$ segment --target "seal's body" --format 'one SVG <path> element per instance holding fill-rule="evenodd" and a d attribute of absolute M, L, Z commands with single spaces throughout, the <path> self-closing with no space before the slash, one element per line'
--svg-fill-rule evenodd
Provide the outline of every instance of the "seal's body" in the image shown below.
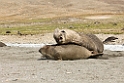
<path fill-rule="evenodd" d="M 44 56 L 42 57 L 46 57 L 47 59 L 60 60 L 69 60 L 82 59 L 86 59 L 90 57 L 91 55 L 92 57 L 92 51 L 90 51 L 84 47 L 76 45 L 70 44 L 65 45 L 61 45 L 55 44 L 57 45 L 47 45 L 41 48 L 40 48 L 39 52 Z"/>
<path fill-rule="evenodd" d="M 97 52 L 99 53 L 103 53 L 104 49 L 104 47 L 103 43 L 96 35 L 92 34 L 85 34 L 89 37 L 90 37 L 95 44 L 97 48 Z"/>
<path fill-rule="evenodd" d="M 65 44 L 74 43 L 78 45 L 82 46 L 91 51 L 93 51 L 93 54 L 99 54 L 100 53 L 101 54 L 102 53 L 104 49 L 103 44 L 99 38 L 93 34 L 86 34 L 82 33 L 80 34 L 72 30 L 68 29 L 64 29 L 60 30 L 61 29 L 55 29 L 53 36 L 55 40 L 57 43 L 58 44 Z"/>

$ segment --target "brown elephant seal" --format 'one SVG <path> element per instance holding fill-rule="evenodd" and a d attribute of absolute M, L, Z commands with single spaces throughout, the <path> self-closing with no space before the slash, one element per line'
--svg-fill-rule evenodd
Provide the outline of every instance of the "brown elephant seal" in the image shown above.
<path fill-rule="evenodd" d="M 39 49 L 39 51 L 43 56 L 41 57 L 46 57 L 47 59 L 60 60 L 69 60 L 82 59 L 86 59 L 90 57 L 90 56 L 94 56 L 92 55 L 92 51 L 90 51 L 84 47 L 78 45 L 70 44 L 61 45 L 55 44 L 57 45 L 46 45 L 43 47 Z"/>
<path fill-rule="evenodd" d="M 55 30 L 53 34 L 53 36 L 55 40 L 57 43 L 58 44 L 66 44 L 73 43 L 84 47 L 91 51 L 93 51 L 93 53 L 94 55 L 103 53 L 104 49 L 104 47 L 103 43 L 112 42 L 113 42 L 113 40 L 119 39 L 115 37 L 109 37 L 102 42 L 96 35 L 92 34 L 90 34 L 78 33 L 72 30 L 68 29 L 57 29 L 59 28 L 55 29 Z"/>
<path fill-rule="evenodd" d="M 86 34 L 83 34 L 85 33 L 80 34 L 72 30 L 68 29 L 62 29 L 62 30 L 57 28 L 57 30 L 56 28 L 53 34 L 53 36 L 55 40 L 57 43 L 58 44 L 62 44 L 75 43 L 76 44 L 84 47 L 91 51 L 93 51 L 93 54 L 98 54 L 103 52 L 104 46 L 103 48 L 103 43 L 102 43 L 100 39 L 99 41 L 99 37 L 98 39 L 95 35 L 91 34 L 93 35 L 89 34 L 90 35 Z"/>
<path fill-rule="evenodd" d="M 7 46 L 7 45 L 1 42 L 0 43 L 0 47 L 2 47 Z"/>

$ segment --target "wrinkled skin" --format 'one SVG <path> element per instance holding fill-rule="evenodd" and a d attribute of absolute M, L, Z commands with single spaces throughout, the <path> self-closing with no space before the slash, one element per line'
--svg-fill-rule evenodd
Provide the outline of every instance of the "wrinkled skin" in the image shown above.
<path fill-rule="evenodd" d="M 85 34 L 92 39 L 95 44 L 97 48 L 97 52 L 99 53 L 103 53 L 104 49 L 104 47 L 103 43 L 96 35 L 92 34 Z"/>
<path fill-rule="evenodd" d="M 47 59 L 60 60 L 69 60 L 82 59 L 86 59 L 90 57 L 90 56 L 94 56 L 92 55 L 92 51 L 90 51 L 84 47 L 72 44 L 63 45 L 59 45 L 58 44 L 54 45 L 47 45 L 39 49 L 39 51 L 43 56 L 41 57 L 46 57 Z"/>

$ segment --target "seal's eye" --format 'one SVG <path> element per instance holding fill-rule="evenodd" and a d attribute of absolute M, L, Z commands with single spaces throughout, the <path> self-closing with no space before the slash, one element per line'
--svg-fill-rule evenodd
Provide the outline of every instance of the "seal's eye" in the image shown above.
<path fill-rule="evenodd" d="M 65 31 L 63 30 L 60 32 L 65 33 Z"/>
<path fill-rule="evenodd" d="M 61 37 L 58 39 L 62 40 L 64 38 Z"/>

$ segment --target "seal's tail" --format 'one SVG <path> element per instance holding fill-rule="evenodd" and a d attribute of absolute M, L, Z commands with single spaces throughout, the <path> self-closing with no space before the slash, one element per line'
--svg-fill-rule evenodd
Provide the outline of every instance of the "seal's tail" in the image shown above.
<path fill-rule="evenodd" d="M 119 39 L 116 37 L 112 36 L 107 38 L 103 41 L 104 44 L 110 42 L 116 42 L 113 40 Z"/>

